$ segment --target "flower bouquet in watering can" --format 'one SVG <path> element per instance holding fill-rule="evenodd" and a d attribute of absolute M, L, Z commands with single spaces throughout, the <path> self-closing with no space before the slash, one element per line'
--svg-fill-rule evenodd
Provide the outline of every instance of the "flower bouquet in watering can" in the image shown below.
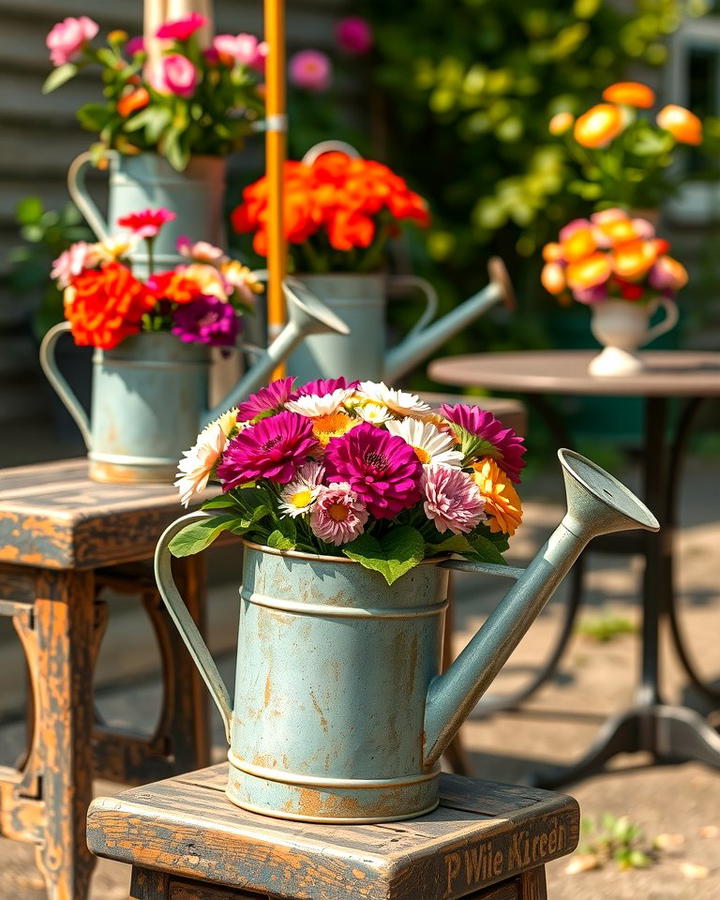
<path fill-rule="evenodd" d="M 591 331 L 604 349 L 590 364 L 589 370 L 592 375 L 626 375 L 640 371 L 644 365 L 636 350 L 674 327 L 679 317 L 674 297 L 689 279 L 683 265 L 669 255 L 670 244 L 656 236 L 653 224 L 644 219 L 631 217 L 621 209 L 615 208 L 595 213 L 588 219 L 574 220 L 561 230 L 558 242 L 549 243 L 542 249 L 545 262 L 541 277 L 543 287 L 566 304 L 572 299 L 589 306 L 592 312 Z M 648 320 L 660 306 L 665 310 L 665 319 L 651 327 Z"/>
<path fill-rule="evenodd" d="M 299 386 L 287 377 L 272 383 L 207 427 L 181 461 L 177 484 L 184 504 L 212 478 L 222 485 L 222 493 L 169 527 L 158 542 L 154 566 L 160 592 L 222 714 L 230 747 L 228 797 L 243 808 L 293 819 L 342 822 L 385 821 L 422 815 L 438 805 L 439 755 L 592 535 L 625 528 L 658 527 L 650 513 L 611 477 L 577 455 L 562 450 L 572 509 L 526 572 L 504 565 L 503 554 L 522 517 L 517 490 L 525 449 L 522 439 L 485 411 L 458 403 L 433 411 L 416 396 L 379 383 L 324 379 Z M 225 532 L 244 537 L 236 684 L 234 705 L 173 581 L 170 558 L 198 553 Z M 449 568 L 509 576 L 518 582 L 456 663 L 444 675 L 439 673 Z"/>
<path fill-rule="evenodd" d="M 511 303 L 510 281 L 500 259 L 492 262 L 491 285 L 436 322 L 437 294 L 428 281 L 412 276 L 388 275 L 389 241 L 410 226 L 427 227 L 430 217 L 426 202 L 408 186 L 404 179 L 380 162 L 363 159 L 348 145 L 327 141 L 310 150 L 303 160 L 286 162 L 283 190 L 285 236 L 288 242 L 291 269 L 322 300 L 350 326 L 350 336 L 317 336 L 307 341 L 290 358 L 287 369 L 302 380 L 334 376 L 338 371 L 359 379 L 394 380 L 430 355 L 435 349 L 500 299 Z M 252 234 L 252 247 L 261 257 L 267 254 L 268 204 L 268 183 L 265 177 L 244 189 L 241 203 L 232 213 L 232 224 L 237 233 Z M 426 307 L 410 333 L 398 346 L 386 351 L 386 316 L 388 299 L 414 293 L 424 295 Z"/>

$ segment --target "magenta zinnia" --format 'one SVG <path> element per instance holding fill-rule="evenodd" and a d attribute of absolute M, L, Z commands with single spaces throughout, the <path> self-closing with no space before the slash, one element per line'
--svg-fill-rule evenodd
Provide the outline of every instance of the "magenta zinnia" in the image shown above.
<path fill-rule="evenodd" d="M 269 419 L 265 419 L 245 429 L 226 446 L 222 462 L 217 469 L 217 475 L 225 492 L 244 484 L 265 478 L 280 484 L 286 484 L 294 478 L 311 453 L 318 445 L 312 430 L 312 422 L 307 418 L 288 411 L 284 411 Z"/>
<path fill-rule="evenodd" d="M 331 439 L 327 445 L 325 458 L 327 482 L 347 482 L 360 499 L 366 504 L 371 514 L 379 519 L 390 519 L 402 510 L 413 506 L 420 498 L 419 484 L 422 467 L 414 451 L 404 440 L 368 423 L 363 423 L 340 437 Z"/>
<path fill-rule="evenodd" d="M 517 435 L 512 428 L 507 428 L 491 413 L 478 407 L 461 404 L 452 405 L 444 404 L 440 408 L 440 413 L 448 420 L 491 445 L 483 448 L 481 456 L 493 458 L 513 482 L 520 482 L 520 472 L 525 463 L 523 456 L 526 451 L 523 438 Z"/>
<path fill-rule="evenodd" d="M 294 396 L 293 390 L 295 378 L 290 376 L 282 379 L 275 380 L 266 387 L 262 388 L 238 406 L 238 421 L 250 421 L 262 413 L 275 412 L 281 410 L 286 402 Z"/>
<path fill-rule="evenodd" d="M 360 384 L 358 380 L 347 383 L 345 378 L 341 376 L 340 378 L 318 379 L 310 382 L 298 388 L 297 392 L 297 396 L 304 396 L 308 395 L 323 396 L 331 394 L 338 389 L 347 389 L 356 387 Z"/>

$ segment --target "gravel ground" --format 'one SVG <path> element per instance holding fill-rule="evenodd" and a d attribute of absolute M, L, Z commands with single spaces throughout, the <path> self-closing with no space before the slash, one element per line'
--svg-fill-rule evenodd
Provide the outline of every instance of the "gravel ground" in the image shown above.
<path fill-rule="evenodd" d="M 622 871 L 614 864 L 578 874 L 568 874 L 568 858 L 549 865 L 549 896 L 555 900 L 716 900 L 720 895 L 720 779 L 716 771 L 694 763 L 654 768 L 642 755 L 617 757 L 608 772 L 564 789 L 578 799 L 585 817 L 626 815 L 644 832 L 639 847 L 650 847 L 659 834 L 670 849 L 661 850 L 648 868 Z M 573 640 L 557 674 L 520 712 L 498 714 L 486 720 L 477 714 L 463 727 L 463 740 L 477 776 L 517 782 L 546 765 L 571 763 L 583 754 L 607 716 L 631 703 L 638 661 L 638 637 L 626 633 L 604 644 L 579 634 Z M 679 578 L 683 599 L 683 621 L 694 655 L 703 662 L 707 678 L 717 681 L 720 677 L 717 648 L 720 636 L 720 562 L 717 551 L 720 532 L 716 509 L 706 500 L 720 484 L 720 468 L 693 462 L 685 484 L 682 530 L 679 541 Z M 118 603 L 98 668 L 99 704 L 107 719 L 145 727 L 155 719 L 159 700 L 159 686 L 147 667 L 153 652 L 148 630 L 135 609 Z M 639 612 L 636 597 L 640 568 L 636 559 L 594 556 L 588 581 L 588 602 L 582 618 L 618 616 L 636 624 Z M 519 646 L 492 690 L 497 697 L 520 685 L 538 665 L 559 628 L 564 595 L 562 589 Z M 16 900 L 39 900 L 45 896 L 30 847 L 0 839 L 0 897 Z M 458 650 L 502 595 L 497 582 L 462 575 L 457 581 L 456 640 Z M 514 545 L 515 562 L 525 561 L 556 522 L 560 513 L 556 482 L 533 484 L 532 501 L 527 503 L 527 526 Z M 231 679 L 235 587 L 219 585 L 211 591 L 211 624 L 214 644 L 225 676 Z M 19 705 L 23 689 L 21 659 L 11 634 L 0 630 L 4 689 L 0 698 L 0 719 Z M 92 900 L 119 900 L 127 897 L 127 868 L 101 860 L 93 880 Z M 664 688 L 668 697 L 702 709 L 665 647 Z M 10 762 L 22 746 L 22 725 L 12 722 L 0 728 L 0 762 Z M 217 759 L 223 756 L 221 724 L 214 719 Z M 97 782 L 97 794 L 115 793 L 119 786 Z"/>

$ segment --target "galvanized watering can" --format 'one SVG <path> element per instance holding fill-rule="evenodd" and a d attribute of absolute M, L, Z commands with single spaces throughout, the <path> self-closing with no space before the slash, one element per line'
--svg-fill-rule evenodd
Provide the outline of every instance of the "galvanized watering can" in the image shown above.
<path fill-rule="evenodd" d="M 181 528 L 206 514 L 198 512 L 180 518 L 162 534 L 155 553 L 155 573 L 160 592 L 222 715 L 230 748 L 227 796 L 236 804 L 253 811 L 290 819 L 345 823 L 390 821 L 415 817 L 431 811 L 438 803 L 439 757 L 590 539 L 598 535 L 631 529 L 659 530 L 655 517 L 629 490 L 593 463 L 572 451 L 560 450 L 568 504 L 566 516 L 526 569 L 451 560 L 428 560 L 388 586 L 381 576 L 347 559 L 312 555 L 245 544 L 234 705 L 205 644 L 173 583 L 168 543 Z M 511 577 L 515 583 L 456 661 L 441 675 L 440 661 L 449 569 Z"/>
<path fill-rule="evenodd" d="M 183 343 L 170 333 L 142 333 L 127 339 L 111 350 L 96 349 L 93 356 L 93 377 L 90 418 L 58 369 L 54 355 L 57 340 L 70 329 L 70 322 L 62 322 L 49 330 L 40 345 L 40 362 L 45 374 L 78 426 L 88 449 L 90 479 L 103 482 L 170 482 L 174 477 L 182 451 L 193 445 L 199 430 L 227 409 L 244 399 L 265 382 L 273 370 L 309 334 L 323 332 L 347 333 L 347 326 L 302 286 L 284 282 L 289 321 L 267 350 L 260 351 L 252 367 L 214 409 L 207 409 L 210 355 L 207 346 Z"/>
<path fill-rule="evenodd" d="M 170 269 L 185 261 L 177 252 L 176 241 L 180 235 L 189 235 L 222 246 L 224 242 L 223 216 L 226 164 L 223 158 L 211 156 L 193 156 L 185 170 L 178 172 L 161 156 L 151 153 L 128 156 L 111 151 L 110 158 L 108 220 L 104 219 L 86 188 L 85 179 L 91 155 L 86 152 L 75 158 L 69 167 L 67 181 L 70 195 L 99 240 L 104 240 L 117 231 L 117 218 L 147 208 L 165 207 L 173 211 L 177 217 L 165 225 L 156 239 L 153 253 L 155 269 L 159 271 Z M 143 241 L 132 254 L 134 272 L 140 277 L 147 276 L 147 256 Z"/>
<path fill-rule="evenodd" d="M 303 382 L 319 378 L 335 377 L 339 371 L 351 379 L 393 382 L 427 358 L 432 352 L 494 305 L 502 301 L 512 309 L 514 302 L 511 282 L 504 264 L 500 258 L 493 258 L 489 265 L 490 284 L 438 320 L 434 321 L 438 302 L 435 290 L 426 280 L 412 276 L 399 276 L 344 274 L 301 275 L 297 277 L 330 308 L 349 325 L 349 335 L 314 335 L 294 352 L 288 361 L 288 371 Z M 386 350 L 386 311 L 388 301 L 418 290 L 425 296 L 425 309 L 416 323 L 399 345 Z"/>

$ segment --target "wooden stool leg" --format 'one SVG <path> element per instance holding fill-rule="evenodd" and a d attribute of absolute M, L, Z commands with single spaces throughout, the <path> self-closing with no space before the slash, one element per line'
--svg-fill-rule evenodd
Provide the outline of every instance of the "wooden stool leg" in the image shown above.
<path fill-rule="evenodd" d="M 129 900 L 164 900 L 168 897 L 169 881 L 169 875 L 158 871 L 133 867 L 131 881 Z"/>
<path fill-rule="evenodd" d="M 454 627 L 454 615 L 453 576 L 450 572 L 448 586 L 448 604 L 445 617 L 445 624 L 443 636 L 442 667 L 443 671 L 449 667 L 454 658 L 452 639 Z M 443 754 L 445 759 L 450 766 L 454 774 L 466 776 L 472 776 L 472 771 L 460 738 L 459 732 L 452 740 Z"/>
<path fill-rule="evenodd" d="M 171 746 L 175 762 L 174 771 L 178 773 L 205 767 L 210 764 L 210 734 L 207 690 L 198 671 L 178 633 L 168 616 L 173 652 L 173 673 L 165 673 L 165 691 L 171 695 L 167 697 L 173 714 L 170 726 Z M 174 564 L 176 582 L 190 612 L 203 635 L 206 629 L 206 605 L 204 561 L 200 556 L 177 559 Z"/>
<path fill-rule="evenodd" d="M 547 900 L 547 892 L 545 866 L 539 866 L 521 874 L 520 881 L 520 891 L 519 900 Z"/>
<path fill-rule="evenodd" d="M 44 570 L 38 573 L 35 606 L 35 622 L 38 646 L 38 694 L 36 698 L 39 753 L 41 757 L 42 798 L 46 819 L 44 843 L 37 851 L 38 865 L 45 877 L 50 900 L 82 900 L 86 897 L 95 860 L 87 848 L 85 837 L 87 809 L 92 798 L 92 762 L 91 740 L 93 723 L 92 674 L 93 609 L 94 593 L 92 573 Z"/>

